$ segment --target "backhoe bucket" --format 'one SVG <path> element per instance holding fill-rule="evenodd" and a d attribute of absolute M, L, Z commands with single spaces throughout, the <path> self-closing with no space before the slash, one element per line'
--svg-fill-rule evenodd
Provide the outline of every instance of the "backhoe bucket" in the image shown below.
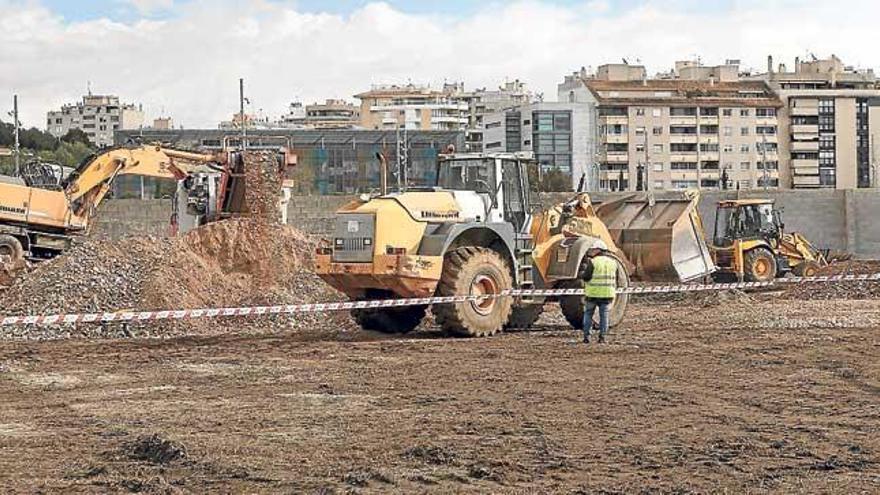
<path fill-rule="evenodd" d="M 713 273 L 716 269 L 703 234 L 703 228 L 697 208 L 699 198 L 656 198 L 651 194 L 642 193 L 603 203 L 595 207 L 596 214 L 607 226 L 616 244 L 624 253 L 634 268 L 636 277 L 646 281 L 690 281 Z"/>

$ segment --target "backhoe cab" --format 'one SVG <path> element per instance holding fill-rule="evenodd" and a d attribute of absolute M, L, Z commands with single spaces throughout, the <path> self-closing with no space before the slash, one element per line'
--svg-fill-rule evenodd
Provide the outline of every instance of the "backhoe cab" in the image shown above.
<path fill-rule="evenodd" d="M 695 235 L 695 200 L 687 199 L 658 203 L 628 197 L 602 206 L 614 228 L 610 230 L 586 194 L 577 194 L 569 200 L 534 215 L 530 199 L 530 168 L 537 166 L 529 153 L 441 154 L 435 186 L 387 193 L 349 203 L 338 210 L 333 237 L 316 251 L 316 273 L 325 281 L 354 300 L 469 295 L 497 295 L 506 289 L 579 288 L 587 250 L 603 241 L 619 263 L 618 286 L 627 286 L 632 269 L 645 275 L 677 273 L 677 280 L 706 275 L 714 269 L 702 236 Z M 433 306 L 435 321 L 448 333 L 464 336 L 487 336 L 506 328 L 528 328 L 538 319 L 548 298 L 491 297 L 479 300 Z M 427 306 L 357 309 L 351 313 L 364 329 L 402 334 L 413 330 L 423 319 Z M 573 327 L 581 328 L 583 307 L 580 295 L 558 298 L 564 315 Z M 611 311 L 611 325 L 621 322 L 627 305 L 627 296 L 618 297 Z M 635 263 L 626 259 L 631 252 Z"/>
<path fill-rule="evenodd" d="M 826 254 L 815 248 L 805 237 L 798 233 L 786 233 L 780 212 L 775 206 L 775 201 L 768 199 L 723 200 L 717 204 L 713 248 L 714 260 L 718 268 L 715 276 L 720 280 L 735 279 L 739 281 L 763 282 L 792 273 L 799 276 L 814 276 L 821 267 L 828 265 Z"/>

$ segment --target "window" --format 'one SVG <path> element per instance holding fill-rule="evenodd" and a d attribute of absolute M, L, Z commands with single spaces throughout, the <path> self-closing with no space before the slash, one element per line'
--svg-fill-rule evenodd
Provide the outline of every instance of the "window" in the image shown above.
<path fill-rule="evenodd" d="M 741 162 L 740 165 L 740 170 L 746 171 L 750 170 L 751 166 L 751 162 L 746 162 L 748 161 L 744 162 Z"/>
<path fill-rule="evenodd" d="M 697 170 L 697 162 L 671 162 L 670 167 L 671 170 Z"/>
<path fill-rule="evenodd" d="M 716 107 L 702 107 L 704 108 L 700 108 L 700 115 L 703 116 L 718 116 L 718 108 Z"/>
<path fill-rule="evenodd" d="M 652 152 L 657 153 L 662 153 L 664 149 L 663 144 L 655 144 L 653 145 L 652 146 Z"/>
<path fill-rule="evenodd" d="M 742 127 L 741 130 L 741 136 L 748 136 L 749 134 L 749 128 L 747 127 Z"/>
<path fill-rule="evenodd" d="M 694 107 L 671 107 L 670 110 L 670 116 L 696 116 L 698 110 Z"/>
<path fill-rule="evenodd" d="M 635 145 L 635 151 L 639 153 L 644 153 L 645 149 L 645 145 L 641 143 L 639 143 Z"/>
<path fill-rule="evenodd" d="M 654 126 L 653 129 L 653 135 L 662 135 L 663 133 L 663 127 L 661 126 Z"/>
<path fill-rule="evenodd" d="M 724 136 L 732 136 L 732 127 L 728 126 L 726 126 L 723 128 L 723 132 Z"/>
<path fill-rule="evenodd" d="M 635 134 L 641 136 L 645 135 L 646 131 L 646 128 L 643 126 L 637 126 L 635 130 Z"/>
<path fill-rule="evenodd" d="M 742 179 L 744 180 L 739 180 L 737 184 L 740 189 L 750 189 L 751 187 L 751 180 L 749 179 Z"/>
<path fill-rule="evenodd" d="M 662 180 L 655 180 L 653 184 L 653 188 L 656 189 L 664 189 L 665 185 L 665 182 Z"/>
<path fill-rule="evenodd" d="M 501 147 L 501 143 L 500 141 L 496 141 L 496 142 L 487 143 L 486 146 L 487 149 L 499 148 Z"/>
<path fill-rule="evenodd" d="M 652 116 L 655 117 L 661 117 L 662 115 L 662 109 L 658 108 L 653 108 L 652 111 Z"/>
<path fill-rule="evenodd" d="M 653 163 L 653 171 L 657 172 L 661 172 L 664 170 L 664 166 L 663 163 L 659 162 L 655 162 L 657 163 Z"/>
<path fill-rule="evenodd" d="M 697 147 L 696 143 L 670 143 L 670 152 L 675 153 L 694 153 L 697 151 Z"/>
<path fill-rule="evenodd" d="M 744 144 L 740 146 L 740 153 L 745 154 L 749 153 L 750 151 L 750 147 L 748 144 Z"/>
<path fill-rule="evenodd" d="M 718 126 L 716 125 L 701 125 L 700 128 L 700 133 L 703 134 L 718 134 Z"/>
<path fill-rule="evenodd" d="M 732 116 L 732 109 L 728 108 L 726 108 L 722 110 L 722 115 L 726 117 L 728 117 Z"/>
<path fill-rule="evenodd" d="M 719 145 L 716 143 L 701 143 L 700 146 L 700 151 L 703 152 L 718 152 L 719 150 Z"/>
<path fill-rule="evenodd" d="M 643 108 L 636 108 L 636 115 L 639 116 L 644 116 L 645 114 L 645 109 Z"/>
<path fill-rule="evenodd" d="M 486 124 L 485 128 L 488 129 L 497 128 L 501 127 L 501 122 L 499 121 L 497 122 L 491 122 Z"/>
<path fill-rule="evenodd" d="M 756 127 L 756 134 L 761 135 L 775 135 L 777 131 L 777 130 L 776 126 L 760 126 Z"/>
<path fill-rule="evenodd" d="M 672 180 L 672 189 L 686 189 L 697 188 L 697 180 Z"/>
<path fill-rule="evenodd" d="M 774 108 L 757 108 L 756 111 L 756 116 L 759 117 L 772 117 L 776 116 L 776 109 Z"/>
<path fill-rule="evenodd" d="M 628 126 L 624 124 L 611 124 L 606 127 L 606 135 L 622 135 L 627 134 L 628 130 Z"/>
<path fill-rule="evenodd" d="M 735 150 L 734 149 L 733 145 L 729 144 L 723 146 L 723 152 L 727 153 L 731 153 Z"/>
<path fill-rule="evenodd" d="M 741 109 L 740 112 L 740 116 L 743 117 L 747 117 L 751 114 L 750 113 L 749 109 Z"/>

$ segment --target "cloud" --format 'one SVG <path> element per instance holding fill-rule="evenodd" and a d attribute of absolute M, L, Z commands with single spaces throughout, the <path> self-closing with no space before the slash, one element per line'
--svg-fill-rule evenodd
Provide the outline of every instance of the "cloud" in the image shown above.
<path fill-rule="evenodd" d="M 123 3 L 129 4 L 137 10 L 141 15 L 148 15 L 158 11 L 169 10 L 174 6 L 174 0 L 119 0 Z"/>
<path fill-rule="evenodd" d="M 335 97 L 349 98 L 377 83 L 413 81 L 438 85 L 445 80 L 464 81 L 469 88 L 498 85 L 506 78 L 520 78 L 552 100 L 564 75 L 583 66 L 594 66 L 624 58 L 643 61 L 652 72 L 670 69 L 674 61 L 698 55 L 709 64 L 730 58 L 742 59 L 744 65 L 762 69 L 768 54 L 783 62 L 811 51 L 821 56 L 834 53 L 852 65 L 877 66 L 874 19 L 880 14 L 880 3 L 867 0 L 848 1 L 846 10 L 859 16 L 840 15 L 840 5 L 820 0 L 805 0 L 800 2 L 740 0 L 731 8 L 693 8 L 689 0 L 647 1 L 628 8 L 604 8 L 601 0 L 566 7 L 532 0 L 489 4 L 464 17 L 408 13 L 381 2 L 369 3 L 345 15 L 305 12 L 294 3 L 263 0 L 196 0 L 175 4 L 172 17 L 155 20 L 144 17 L 124 22 L 102 19 L 70 23 L 36 2 L 0 0 L 4 15 L 0 20 L 0 88 L 20 93 L 24 122 L 44 127 L 45 111 L 80 99 L 89 80 L 94 92 L 118 94 L 126 102 L 143 103 L 149 119 L 163 110 L 186 127 L 214 127 L 238 109 L 238 77 L 246 78 L 246 91 L 254 109 L 277 117 L 295 97 L 307 103 Z M 168 1 L 150 0 L 154 6 Z"/>

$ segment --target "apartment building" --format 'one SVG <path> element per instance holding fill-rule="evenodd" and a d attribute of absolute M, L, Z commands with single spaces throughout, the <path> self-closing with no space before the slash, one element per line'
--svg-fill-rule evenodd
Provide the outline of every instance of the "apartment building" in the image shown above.
<path fill-rule="evenodd" d="M 81 103 L 63 105 L 60 110 L 47 111 L 47 132 L 58 138 L 62 137 L 73 129 L 80 129 L 87 135 L 90 142 L 99 147 L 113 146 L 114 131 L 138 129 L 144 126 L 144 114 L 141 106 L 137 106 L 130 104 L 120 104 L 118 96 L 109 95 L 88 95 L 83 96 Z"/>
<path fill-rule="evenodd" d="M 718 189 L 722 188 L 743 189 L 759 187 L 779 188 L 778 121 L 777 114 L 782 104 L 764 81 L 740 81 L 734 64 L 729 62 L 723 66 L 705 67 L 690 63 L 678 63 L 674 71 L 660 78 L 649 79 L 644 66 L 625 64 L 610 64 L 599 67 L 595 75 L 575 73 L 558 86 L 560 99 L 585 103 L 596 113 L 595 130 L 597 143 L 594 169 L 590 171 L 595 188 L 602 190 L 651 190 L 699 188 Z"/>
<path fill-rule="evenodd" d="M 358 107 L 341 99 L 328 99 L 323 103 L 316 103 L 304 106 L 298 102 L 291 103 L 288 112 L 282 116 L 278 123 L 279 128 L 328 129 L 352 129 L 358 127 L 360 123 Z"/>
<path fill-rule="evenodd" d="M 371 90 L 355 95 L 360 102 L 360 126 L 365 129 L 374 130 L 394 130 L 398 129 L 417 130 L 464 130 L 469 124 L 469 107 L 468 98 L 463 89 L 463 83 L 447 84 L 440 90 L 424 86 L 409 84 L 403 86 L 393 85 L 374 86 Z"/>
<path fill-rule="evenodd" d="M 531 151 L 544 171 L 557 170 L 570 176 L 572 187 L 576 187 L 582 175 L 588 171 L 594 153 L 594 114 L 587 103 L 551 102 L 535 102 L 508 108 L 485 116 L 484 145 L 485 152 L 510 152 Z"/>
<path fill-rule="evenodd" d="M 790 166 L 783 167 L 781 179 L 786 187 L 799 188 L 832 188 L 840 189 L 877 187 L 880 138 L 880 84 L 872 70 L 861 71 L 844 65 L 840 59 L 832 55 L 829 59 L 795 60 L 793 71 L 788 71 L 784 63 L 775 68 L 772 57 L 768 57 L 767 72 L 751 78 L 766 81 L 782 101 L 779 138 L 781 162 Z"/>
<path fill-rule="evenodd" d="M 486 117 L 508 108 L 530 103 L 533 98 L 533 94 L 527 90 L 525 83 L 518 80 L 508 81 L 493 90 L 482 88 L 463 94 L 463 98 L 468 104 L 468 124 L 466 132 L 466 150 L 472 152 L 482 152 L 484 148 L 484 138 Z"/>

